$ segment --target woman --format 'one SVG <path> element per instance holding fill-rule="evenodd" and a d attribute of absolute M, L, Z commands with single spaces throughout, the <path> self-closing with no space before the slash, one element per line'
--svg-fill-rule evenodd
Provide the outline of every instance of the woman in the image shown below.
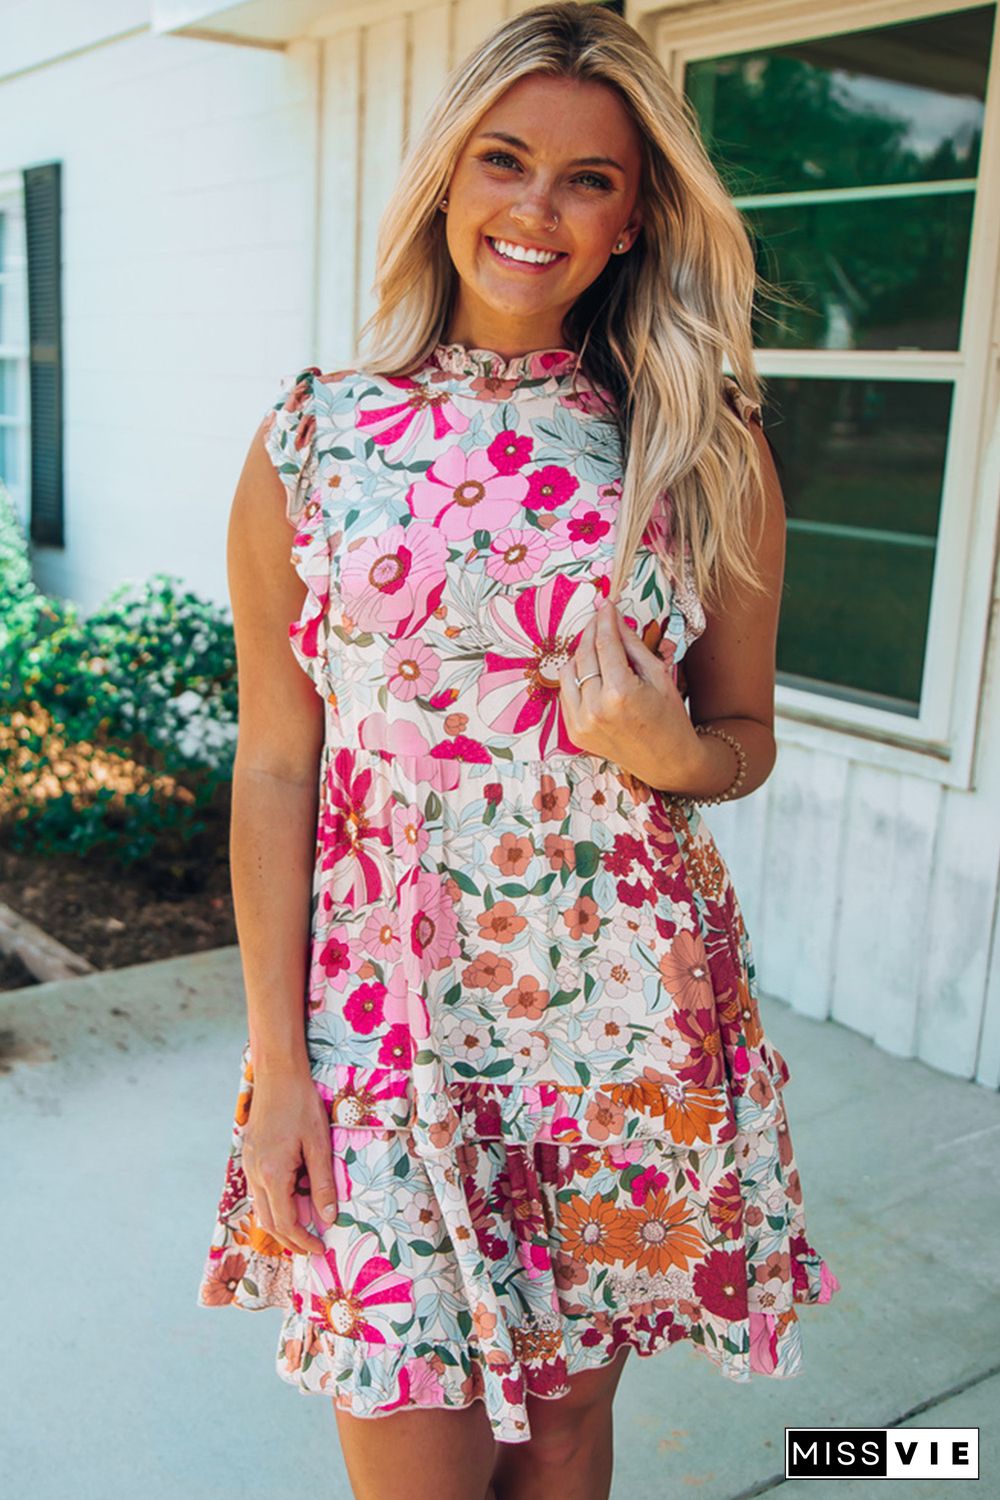
<path fill-rule="evenodd" d="M 734 1379 L 795 1374 L 801 1361 L 795 1303 L 826 1301 L 838 1283 L 809 1242 L 781 1094 L 789 1070 L 760 1027 L 751 949 L 731 880 L 696 805 L 750 794 L 772 771 L 775 638 L 784 564 L 784 505 L 759 413 L 750 330 L 755 269 L 746 233 L 663 69 L 634 30 L 603 8 L 557 3 L 501 25 L 447 81 L 382 219 L 370 352 L 354 369 L 293 377 L 250 448 L 233 507 L 228 554 L 242 696 L 232 838 L 233 882 L 250 1020 L 230 1163 L 200 1297 L 205 1304 L 284 1308 L 277 1371 L 300 1390 L 332 1397 L 351 1484 L 363 1500 L 405 1493 L 409 1500 L 608 1495 L 612 1463 L 611 1401 L 630 1347 L 645 1356 L 684 1339 Z"/>

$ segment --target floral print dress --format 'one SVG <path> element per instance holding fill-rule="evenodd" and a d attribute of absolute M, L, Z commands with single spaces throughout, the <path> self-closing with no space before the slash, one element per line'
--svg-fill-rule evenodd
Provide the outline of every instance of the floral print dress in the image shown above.
<path fill-rule="evenodd" d="M 571 350 L 554 348 L 506 359 L 489 350 L 443 343 L 407 378 L 309 368 L 285 380 L 266 427 L 266 447 L 287 488 L 292 560 L 308 591 L 290 645 L 325 704 L 308 975 L 303 1007 L 312 1077 L 327 1110 L 339 1216 L 328 1225 L 313 1207 L 304 1164 L 297 1185 L 298 1219 L 326 1245 L 324 1254 L 289 1253 L 257 1224 L 240 1153 L 255 1087 L 249 1041 L 243 1050 L 228 1165 L 198 1296 L 199 1305 L 282 1309 L 276 1361 L 280 1378 L 361 1418 L 414 1407 L 463 1407 L 481 1398 L 498 1442 L 531 1439 L 526 1396 L 560 1397 L 574 1373 L 608 1363 L 625 1344 L 646 1356 L 685 1340 L 734 1381 L 796 1375 L 802 1363 L 797 1305 L 827 1302 L 839 1282 L 809 1241 L 783 1096 L 790 1070 L 761 1030 L 752 950 L 730 875 L 700 811 L 574 746 L 561 713 L 557 673 L 608 587 L 623 469 L 618 430 Z M 650 523 L 619 606 L 625 619 L 674 670 L 706 623 L 686 565 L 671 566 L 665 499 Z M 723 391 L 745 421 L 756 409 L 729 380 Z"/>

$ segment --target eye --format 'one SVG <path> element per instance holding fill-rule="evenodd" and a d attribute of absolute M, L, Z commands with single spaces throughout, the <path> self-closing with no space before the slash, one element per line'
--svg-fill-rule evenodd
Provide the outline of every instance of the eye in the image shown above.
<path fill-rule="evenodd" d="M 593 173 L 582 173 L 580 177 L 585 177 L 596 183 L 599 189 L 609 189 L 611 185 L 610 181 L 599 174 Z"/>
<path fill-rule="evenodd" d="M 509 153 L 497 151 L 484 154 L 482 161 L 492 164 L 496 162 L 514 162 L 514 158 Z"/>
<path fill-rule="evenodd" d="M 485 153 L 481 159 L 488 164 L 501 163 L 512 163 L 516 168 L 518 164 L 515 159 L 510 153 L 499 151 Z M 578 174 L 577 181 L 588 179 L 599 190 L 608 190 L 612 187 L 610 181 L 600 174 L 589 172 Z"/>

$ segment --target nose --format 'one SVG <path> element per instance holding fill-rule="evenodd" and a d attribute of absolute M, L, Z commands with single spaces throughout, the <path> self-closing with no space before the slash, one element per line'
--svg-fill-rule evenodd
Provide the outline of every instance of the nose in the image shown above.
<path fill-rule="evenodd" d="M 511 218 L 526 229 L 541 228 L 551 224 L 556 215 L 549 194 L 539 190 L 522 198 L 521 203 L 511 208 Z"/>

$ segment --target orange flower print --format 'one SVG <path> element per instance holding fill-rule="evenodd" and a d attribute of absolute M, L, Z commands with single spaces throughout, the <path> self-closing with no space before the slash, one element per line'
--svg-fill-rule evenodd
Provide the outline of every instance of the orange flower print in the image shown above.
<path fill-rule="evenodd" d="M 550 997 L 550 991 L 539 988 L 538 980 L 532 976 L 522 976 L 515 987 L 508 991 L 503 997 L 503 1003 L 507 1007 L 509 1019 L 528 1018 L 534 1020 L 539 1019 L 547 1007 Z"/>
<path fill-rule="evenodd" d="M 206 1276 L 201 1298 L 207 1305 L 222 1306 L 232 1302 L 239 1284 L 245 1274 L 248 1262 L 240 1252 L 231 1252 L 216 1264 L 212 1266 Z"/>
<path fill-rule="evenodd" d="M 713 1138 L 713 1127 L 727 1117 L 727 1105 L 717 1089 L 690 1086 L 686 1087 L 651 1068 L 646 1067 L 642 1078 L 621 1084 L 606 1085 L 604 1092 L 625 1108 L 640 1112 L 654 1118 L 663 1116 L 663 1130 L 676 1143 L 688 1146 L 709 1143 Z"/>
<path fill-rule="evenodd" d="M 544 773 L 540 779 L 540 789 L 533 798 L 533 805 L 540 814 L 540 821 L 562 821 L 565 816 L 570 796 L 569 786 L 558 786 L 552 776 Z"/>
<path fill-rule="evenodd" d="M 589 1200 L 575 1193 L 569 1203 L 560 1205 L 560 1229 L 564 1253 L 586 1264 L 597 1262 L 603 1264 L 629 1259 L 632 1253 L 632 1244 L 627 1217 L 614 1205 L 614 1198 L 599 1194 Z"/>
<path fill-rule="evenodd" d="M 572 938 L 579 938 L 584 935 L 590 936 L 598 930 L 600 923 L 599 909 L 595 901 L 589 896 L 581 896 L 573 906 L 560 914 Z"/>
<path fill-rule="evenodd" d="M 700 935 L 686 931 L 677 931 L 670 948 L 659 960 L 659 969 L 665 986 L 677 1004 L 695 1009 L 712 1006 L 714 998 L 704 943 Z"/>
<path fill-rule="evenodd" d="M 494 993 L 503 987 L 511 985 L 513 978 L 513 969 L 509 959 L 490 950 L 483 950 L 463 970 L 462 976 L 465 985 L 471 988 L 485 988 Z"/>
<path fill-rule="evenodd" d="M 662 1189 L 648 1194 L 642 1208 L 627 1210 L 627 1225 L 631 1240 L 629 1258 L 636 1268 L 654 1273 L 667 1271 L 672 1265 L 686 1272 L 691 1261 L 700 1258 L 705 1248 L 704 1240 L 688 1210 L 688 1198 L 682 1198 L 672 1202 L 667 1192 Z"/>
<path fill-rule="evenodd" d="M 517 914 L 514 904 L 511 900 L 499 900 L 487 911 L 476 914 L 482 940 L 500 943 L 510 943 L 527 925 L 526 918 Z"/>
<path fill-rule="evenodd" d="M 503 834 L 499 842 L 491 852 L 490 858 L 504 876 L 519 876 L 523 874 L 534 857 L 535 851 L 530 837 L 507 832 Z"/>
<path fill-rule="evenodd" d="M 588 1106 L 586 1112 L 587 1134 L 590 1139 L 600 1142 L 606 1142 L 612 1135 L 619 1136 L 624 1122 L 624 1109 L 605 1093 L 598 1093 Z"/>
<path fill-rule="evenodd" d="M 472 1313 L 472 1319 L 474 1336 L 480 1340 L 489 1340 L 493 1335 L 497 1320 L 495 1314 L 490 1313 L 480 1300 Z"/>
<path fill-rule="evenodd" d="M 544 851 L 551 869 L 556 870 L 563 868 L 572 871 L 575 867 L 575 845 L 572 840 L 556 833 L 550 833 L 545 836 L 544 843 Z"/>

